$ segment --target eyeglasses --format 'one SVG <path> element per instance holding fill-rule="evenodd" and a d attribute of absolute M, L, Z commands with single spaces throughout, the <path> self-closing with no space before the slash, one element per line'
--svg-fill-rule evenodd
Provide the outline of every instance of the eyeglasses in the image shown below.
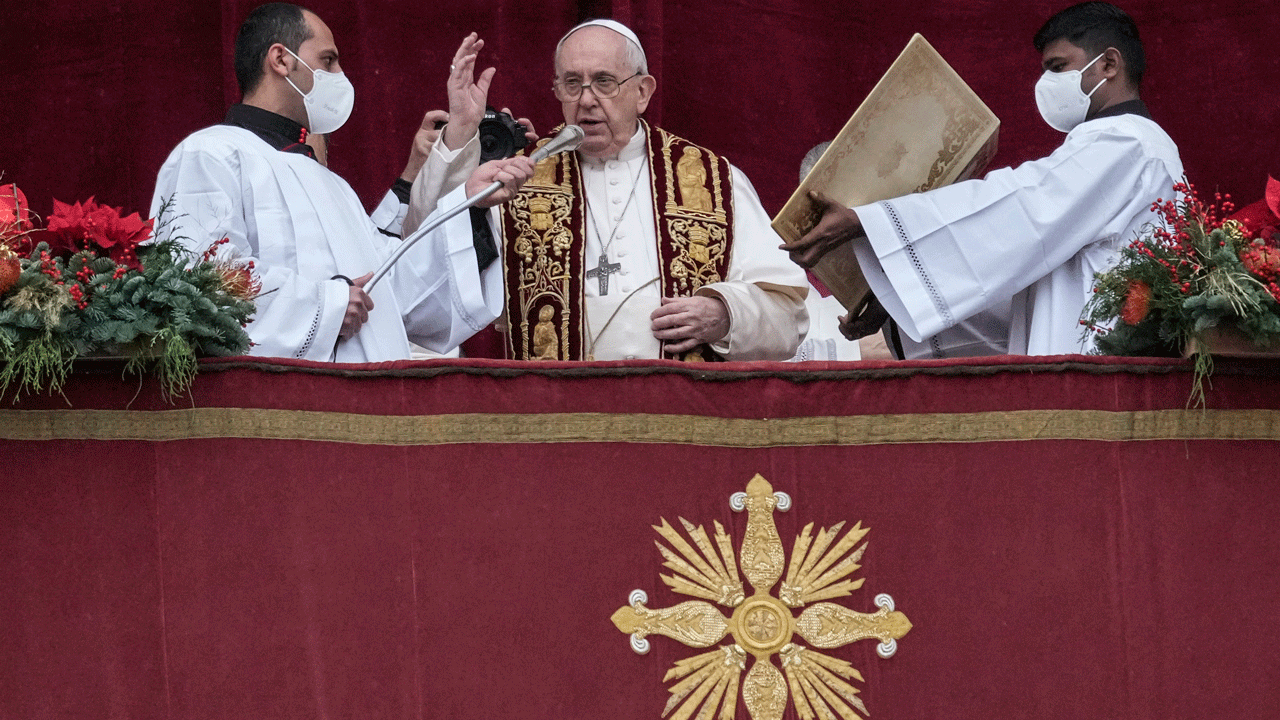
<path fill-rule="evenodd" d="M 642 75 L 642 72 L 638 72 L 620 82 L 611 76 L 600 76 L 588 83 L 584 83 L 580 78 L 574 78 L 554 81 L 553 87 L 556 96 L 560 101 L 570 102 L 579 100 L 585 87 L 589 86 L 597 99 L 609 99 L 618 95 L 622 85 L 631 79 Z"/>

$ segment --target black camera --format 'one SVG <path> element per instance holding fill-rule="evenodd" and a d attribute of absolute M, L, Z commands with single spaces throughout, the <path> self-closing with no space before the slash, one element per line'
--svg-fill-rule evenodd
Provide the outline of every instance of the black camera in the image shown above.
<path fill-rule="evenodd" d="M 528 140 L 525 135 L 527 128 L 513 119 L 509 114 L 495 111 L 492 107 L 488 107 L 478 129 L 479 139 L 481 148 L 480 159 L 481 163 L 496 159 L 511 157 L 527 146 Z"/>

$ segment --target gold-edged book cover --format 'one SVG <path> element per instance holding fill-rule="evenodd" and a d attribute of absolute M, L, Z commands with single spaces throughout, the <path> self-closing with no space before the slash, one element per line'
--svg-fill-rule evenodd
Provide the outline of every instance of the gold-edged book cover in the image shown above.
<path fill-rule="evenodd" d="M 959 76 L 920 34 L 916 34 L 852 116 L 771 224 L 787 243 L 801 238 L 820 218 L 807 192 L 815 189 L 849 208 L 946 185 L 971 177 L 984 169 L 996 152 L 999 120 Z M 845 244 L 825 256 L 812 270 L 848 310 L 859 311 L 870 292 L 850 244 Z"/>

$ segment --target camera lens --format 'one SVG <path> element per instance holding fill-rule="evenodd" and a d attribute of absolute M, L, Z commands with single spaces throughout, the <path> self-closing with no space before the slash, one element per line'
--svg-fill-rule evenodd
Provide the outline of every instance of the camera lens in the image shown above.
<path fill-rule="evenodd" d="M 478 131 L 481 148 L 481 162 L 511 157 L 528 144 L 525 126 L 516 122 L 509 114 L 496 111 L 490 106 L 479 125 Z"/>
<path fill-rule="evenodd" d="M 510 130 L 497 121 L 486 120 L 481 123 L 479 129 L 479 138 L 481 149 L 481 161 L 486 162 L 490 160 L 509 157 L 515 154 L 514 138 Z"/>

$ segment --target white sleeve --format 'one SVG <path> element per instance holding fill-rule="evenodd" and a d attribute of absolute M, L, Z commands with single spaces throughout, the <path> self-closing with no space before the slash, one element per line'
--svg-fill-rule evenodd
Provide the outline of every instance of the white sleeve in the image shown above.
<path fill-rule="evenodd" d="M 447 353 L 497 318 L 503 307 L 504 297 L 501 259 L 494 261 L 481 274 L 474 247 L 470 212 L 462 212 L 413 246 L 397 264 L 393 279 L 396 295 L 402 309 L 405 327 L 410 341 L 434 352 Z M 459 186 L 441 199 L 441 207 L 454 208 L 466 200 L 465 188 Z"/>
<path fill-rule="evenodd" d="M 402 202 L 393 190 L 388 190 L 378 205 L 370 215 L 370 220 L 381 230 L 387 234 L 398 236 L 402 234 L 403 223 L 409 206 Z"/>
<path fill-rule="evenodd" d="M 459 150 L 448 150 L 441 139 L 434 143 L 426 161 L 413 182 L 409 205 L 403 223 L 403 236 L 415 231 L 429 215 L 435 211 L 441 198 L 464 184 L 479 164 L 480 145 L 477 133 Z"/>
<path fill-rule="evenodd" d="M 159 172 L 152 203 L 153 218 L 167 200 L 172 202 L 167 214 L 173 233 L 163 233 L 160 240 L 170 235 L 198 256 L 224 236 L 229 242 L 218 251 L 221 256 L 252 260 L 263 285 L 252 320 L 246 329 L 253 344 L 252 355 L 327 360 L 336 342 L 348 301 L 348 286 L 342 280 L 311 282 L 286 265 L 264 262 L 259 244 L 257 212 L 283 212 L 283 208 L 247 208 L 246 198 L 253 197 L 242 176 L 243 167 L 234 150 L 223 153 L 190 146 L 185 142 L 173 151 Z M 294 243 L 294 238 L 272 238 L 273 242 Z"/>
<path fill-rule="evenodd" d="M 803 270 L 791 261 L 788 254 L 777 247 L 783 242 L 770 225 L 770 220 L 750 182 L 740 170 L 732 166 L 734 212 L 735 216 L 732 252 L 727 276 L 723 282 L 704 285 L 695 294 L 717 297 L 724 301 L 729 311 L 730 327 L 728 335 L 710 347 L 730 360 L 766 360 L 783 361 L 792 358 L 808 329 L 808 313 L 804 303 L 809 287 Z"/>
<path fill-rule="evenodd" d="M 1068 261 L 1090 243 L 1122 233 L 1133 216 L 1132 206 L 1146 196 L 1135 191 L 1150 185 L 1147 174 L 1167 172 L 1161 158 L 1149 155 L 1141 139 L 1119 132 L 1091 132 L 1072 137 L 1048 158 L 994 171 L 984 178 L 855 208 L 868 237 L 853 241 L 856 256 L 876 297 L 910 337 L 918 342 L 1017 294 Z"/>

